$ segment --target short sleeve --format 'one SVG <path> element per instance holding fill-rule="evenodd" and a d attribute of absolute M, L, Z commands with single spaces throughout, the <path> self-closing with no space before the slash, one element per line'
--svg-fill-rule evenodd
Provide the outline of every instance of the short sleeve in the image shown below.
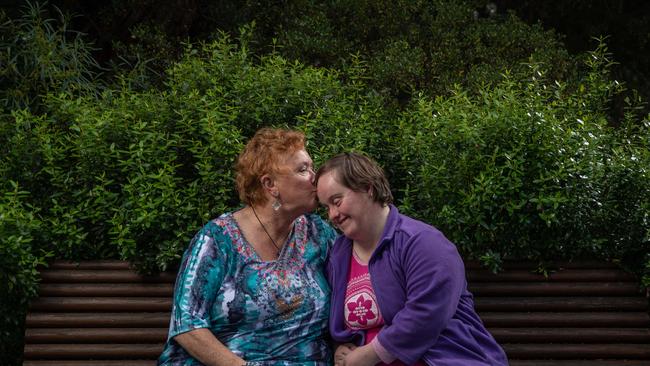
<path fill-rule="evenodd" d="M 169 338 L 194 329 L 211 327 L 211 311 L 224 277 L 226 260 L 225 255 L 218 245 L 215 235 L 219 235 L 221 231 L 219 226 L 211 222 L 198 232 L 192 240 L 182 259 L 176 281 L 169 334 Z"/>

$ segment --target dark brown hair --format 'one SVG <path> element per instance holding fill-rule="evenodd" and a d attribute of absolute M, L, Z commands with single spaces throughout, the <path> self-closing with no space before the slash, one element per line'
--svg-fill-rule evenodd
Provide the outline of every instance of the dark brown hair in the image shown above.
<path fill-rule="evenodd" d="M 298 131 L 282 129 L 262 128 L 249 140 L 244 149 L 239 156 L 236 165 L 236 186 L 241 200 L 247 204 L 263 204 L 267 202 L 260 179 L 265 174 L 272 174 L 279 173 L 279 166 L 282 161 L 297 151 L 305 148 L 305 137 L 303 133 Z"/>
<path fill-rule="evenodd" d="M 334 172 L 336 181 L 353 191 L 362 192 L 366 192 L 370 189 L 373 201 L 386 205 L 393 202 L 393 198 L 388 181 L 383 170 L 375 161 L 364 155 L 353 152 L 347 152 L 336 155 L 325 162 L 318 170 L 316 174 L 315 181 L 317 183 L 320 177 L 329 172 Z"/>

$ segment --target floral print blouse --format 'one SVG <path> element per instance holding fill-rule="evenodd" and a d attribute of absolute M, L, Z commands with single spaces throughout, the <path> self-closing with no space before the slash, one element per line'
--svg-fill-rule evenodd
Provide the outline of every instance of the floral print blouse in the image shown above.
<path fill-rule="evenodd" d="M 275 261 L 263 261 L 243 236 L 232 213 L 226 213 L 207 223 L 193 238 L 182 259 L 176 282 L 168 340 L 158 361 L 158 365 L 202 365 L 190 356 L 172 337 L 197 328 L 207 328 L 231 351 L 248 362 L 265 366 L 318 366 L 331 364 L 331 352 L 326 335 L 330 289 L 322 270 L 328 251 L 337 233 L 317 215 L 304 215 L 295 220 L 294 228 Z"/>

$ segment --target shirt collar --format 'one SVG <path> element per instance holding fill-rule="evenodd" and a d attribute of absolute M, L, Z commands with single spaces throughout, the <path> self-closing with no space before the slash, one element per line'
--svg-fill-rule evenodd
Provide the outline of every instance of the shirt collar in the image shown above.
<path fill-rule="evenodd" d="M 380 238 L 379 243 L 375 251 L 375 252 L 393 239 L 399 223 L 400 219 L 399 210 L 393 204 L 389 204 L 390 211 L 385 224 L 384 229 Z"/>

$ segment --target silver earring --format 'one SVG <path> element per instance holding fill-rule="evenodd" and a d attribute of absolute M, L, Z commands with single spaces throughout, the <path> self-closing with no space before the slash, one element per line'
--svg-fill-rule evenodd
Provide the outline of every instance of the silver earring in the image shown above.
<path fill-rule="evenodd" d="M 272 208 L 274 211 L 278 211 L 282 205 L 280 201 L 276 198 L 272 204 Z"/>

